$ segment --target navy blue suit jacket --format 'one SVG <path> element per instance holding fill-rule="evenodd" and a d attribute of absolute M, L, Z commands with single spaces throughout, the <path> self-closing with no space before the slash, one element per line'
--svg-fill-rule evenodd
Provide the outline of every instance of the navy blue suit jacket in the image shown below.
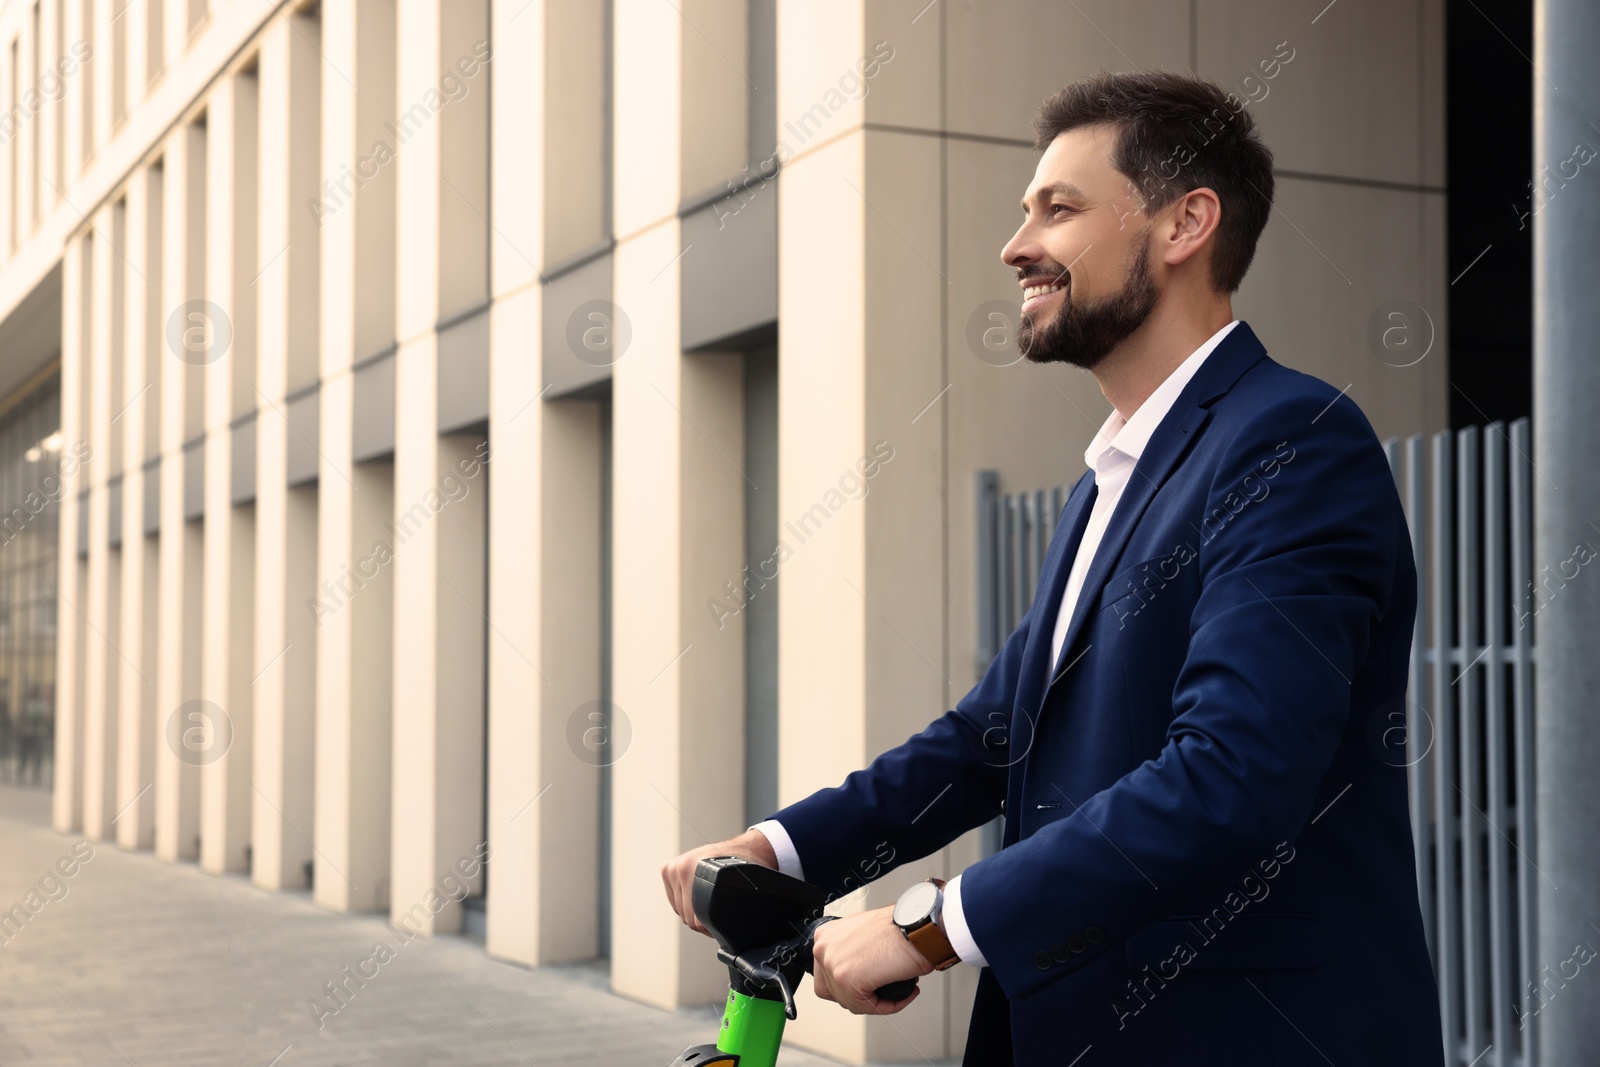
<path fill-rule="evenodd" d="M 1419 912 L 1403 757 L 1396 755 L 1418 592 L 1410 536 L 1385 453 L 1358 405 L 1325 382 L 1276 363 L 1242 321 L 1204 361 L 1149 440 L 1099 546 L 1047 685 L 1051 634 L 1095 490 L 1092 471 L 1079 478 L 1057 524 L 1032 606 L 979 683 L 949 713 L 846 779 L 774 814 L 791 836 L 808 880 L 836 894 L 936 849 L 1004 812 L 1003 848 L 964 871 L 961 900 L 971 933 L 986 957 L 969 1031 L 966 1064 L 1060 1065 L 1393 1065 L 1439 1067 L 1443 1062 L 1436 987 Z"/>

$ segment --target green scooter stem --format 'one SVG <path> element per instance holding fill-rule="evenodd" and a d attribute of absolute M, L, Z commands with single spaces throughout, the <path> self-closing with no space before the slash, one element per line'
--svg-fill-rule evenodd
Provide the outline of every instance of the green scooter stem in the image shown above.
<path fill-rule="evenodd" d="M 754 997 L 730 989 L 716 1046 L 719 1051 L 737 1054 L 739 1067 L 775 1067 L 786 1022 L 785 1008 L 782 1002 Z"/>
<path fill-rule="evenodd" d="M 730 988 L 717 1043 L 690 1046 L 669 1067 L 775 1067 L 787 1018 L 783 1002 L 752 996 Z"/>

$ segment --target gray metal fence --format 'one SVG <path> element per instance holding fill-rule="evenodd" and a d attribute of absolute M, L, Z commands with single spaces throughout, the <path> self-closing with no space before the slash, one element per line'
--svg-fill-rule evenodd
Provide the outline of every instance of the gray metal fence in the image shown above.
<path fill-rule="evenodd" d="M 1529 419 L 1389 440 L 1385 446 L 1409 523 L 1419 580 L 1419 602 L 1406 706 L 1379 710 L 1374 751 L 1408 769 L 1413 835 L 1423 916 L 1438 984 L 1449 1067 L 1538 1067 L 1535 1015 L 1560 978 L 1541 971 L 1535 958 L 1537 881 L 1533 795 L 1533 618 L 1544 601 L 1560 592 L 1563 560 L 1545 565 L 1536 576 L 1531 555 L 1533 466 Z M 981 676 L 1032 601 L 1047 547 L 1066 499 L 1063 488 L 1005 493 L 995 470 L 976 473 L 978 649 L 975 678 Z M 985 848 L 998 847 L 997 830 L 989 828 Z"/>

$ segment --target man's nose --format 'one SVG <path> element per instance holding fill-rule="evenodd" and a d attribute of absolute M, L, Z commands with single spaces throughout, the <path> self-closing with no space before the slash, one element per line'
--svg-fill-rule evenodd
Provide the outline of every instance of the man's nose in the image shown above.
<path fill-rule="evenodd" d="M 1039 260 L 1041 251 L 1037 243 L 1029 232 L 1029 228 L 1025 222 L 1003 247 L 1001 254 L 1002 262 L 1009 267 L 1020 267 Z"/>

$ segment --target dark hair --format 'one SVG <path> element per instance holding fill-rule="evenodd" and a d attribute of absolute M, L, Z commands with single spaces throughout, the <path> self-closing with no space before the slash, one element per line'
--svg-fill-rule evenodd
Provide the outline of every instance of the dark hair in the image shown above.
<path fill-rule="evenodd" d="M 1216 290 L 1227 293 L 1237 290 L 1252 260 L 1258 240 L 1270 213 L 1274 187 L 1272 154 L 1256 133 L 1256 125 L 1241 99 L 1206 80 L 1190 75 L 1163 71 L 1108 73 L 1103 71 L 1070 84 L 1044 100 L 1035 119 L 1036 147 L 1042 151 L 1060 134 L 1079 127 L 1106 124 L 1118 132 L 1110 162 L 1138 187 L 1147 217 L 1191 190 L 1204 187 L 1215 192 L 1222 207 L 1211 260 L 1211 281 Z"/>

